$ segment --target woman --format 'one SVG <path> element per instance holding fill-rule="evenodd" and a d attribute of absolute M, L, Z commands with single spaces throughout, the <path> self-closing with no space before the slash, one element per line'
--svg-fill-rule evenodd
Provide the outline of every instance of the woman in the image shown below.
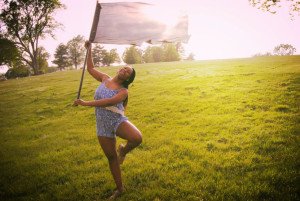
<path fill-rule="evenodd" d="M 142 141 L 142 137 L 141 133 L 133 124 L 129 122 L 127 117 L 124 116 L 124 111 L 126 107 L 128 99 L 128 85 L 135 79 L 135 71 L 132 67 L 126 66 L 120 69 L 115 77 L 112 78 L 107 74 L 97 71 L 94 67 L 91 54 L 92 45 L 90 41 L 86 41 L 85 47 L 89 49 L 87 60 L 87 70 L 94 78 L 102 83 L 98 87 L 95 93 L 95 101 L 84 101 L 78 98 L 73 105 L 91 106 L 95 107 L 95 111 L 97 127 L 97 132 L 98 140 L 108 160 L 110 169 L 117 187 L 117 189 L 110 198 L 113 199 L 117 197 L 123 193 L 125 189 L 122 183 L 120 167 L 124 160 L 127 153 L 139 145 Z M 121 144 L 118 149 L 118 153 L 117 155 L 116 142 L 116 135 L 127 140 L 126 146 Z"/>

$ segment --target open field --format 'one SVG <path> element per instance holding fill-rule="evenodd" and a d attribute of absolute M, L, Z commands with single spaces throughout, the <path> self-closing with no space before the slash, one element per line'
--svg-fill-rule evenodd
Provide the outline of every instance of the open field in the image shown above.
<path fill-rule="evenodd" d="M 158 201 L 179 200 L 299 200 L 300 166 L 299 136 L 300 132 L 300 56 L 287 56 L 283 57 L 262 57 L 243 59 L 185 62 L 176 62 L 133 65 L 137 72 L 136 80 L 130 90 L 130 95 L 126 115 L 143 133 L 143 143 L 127 157 L 121 169 L 124 183 L 127 192 L 117 200 L 154 200 Z M 108 163 L 97 141 L 94 108 L 71 106 L 76 97 L 82 71 L 65 71 L 0 82 L 0 200 L 46 200 L 105 200 L 113 192 L 115 185 L 109 170 Z M 96 87 L 100 84 L 86 73 L 81 98 L 85 100 L 92 100 Z M 118 71 L 118 66 L 100 69 L 112 76 Z M 125 141 L 118 139 L 118 144 Z"/>

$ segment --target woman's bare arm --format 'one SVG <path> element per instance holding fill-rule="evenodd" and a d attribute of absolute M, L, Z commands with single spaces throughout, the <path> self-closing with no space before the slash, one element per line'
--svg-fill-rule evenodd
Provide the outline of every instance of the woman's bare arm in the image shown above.
<path fill-rule="evenodd" d="M 80 99 L 75 100 L 74 104 L 79 105 L 85 106 L 102 107 L 107 107 L 115 105 L 118 103 L 119 103 L 125 99 L 128 95 L 128 90 L 126 89 L 124 89 L 120 91 L 119 90 L 118 94 L 117 94 L 111 98 L 102 99 L 98 100 L 90 101 L 84 101 Z"/>
<path fill-rule="evenodd" d="M 92 45 L 90 41 L 86 41 L 85 43 L 85 47 L 90 49 L 89 50 L 87 60 L 87 70 L 90 74 L 92 76 L 97 80 L 101 82 L 103 82 L 107 79 L 111 77 L 110 76 L 97 70 L 94 68 L 94 64 L 92 58 L 92 54 L 91 49 L 92 51 Z"/>

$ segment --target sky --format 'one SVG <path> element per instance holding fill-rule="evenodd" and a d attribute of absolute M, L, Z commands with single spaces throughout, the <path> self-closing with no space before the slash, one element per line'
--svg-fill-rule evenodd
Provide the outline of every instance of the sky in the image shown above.
<path fill-rule="evenodd" d="M 184 45 L 186 56 L 193 52 L 196 60 L 220 59 L 252 57 L 255 54 L 260 53 L 273 52 L 274 47 L 280 44 L 290 44 L 296 48 L 296 54 L 300 54 L 300 15 L 296 15 L 292 21 L 289 15 L 288 1 L 281 0 L 282 7 L 278 9 L 276 14 L 264 12 L 249 5 L 249 0 L 155 0 L 127 0 L 125 1 L 143 2 L 166 6 L 171 9 L 182 9 L 188 14 L 189 20 L 189 30 L 190 38 L 188 43 Z M 66 7 L 66 9 L 61 9 L 55 12 L 55 19 L 64 26 L 53 33 L 57 36 L 54 40 L 50 36 L 40 41 L 40 45 L 45 47 L 52 57 L 48 61 L 51 66 L 54 59 L 55 50 L 60 43 L 66 44 L 70 40 L 78 35 L 82 35 L 88 40 L 90 33 L 96 4 L 96 0 L 60 0 Z M 121 45 L 104 45 L 107 50 L 117 48 L 120 57 L 127 46 Z M 100 3 L 121 2 L 114 0 L 101 0 Z M 140 48 L 145 49 L 148 45 L 144 44 Z"/>

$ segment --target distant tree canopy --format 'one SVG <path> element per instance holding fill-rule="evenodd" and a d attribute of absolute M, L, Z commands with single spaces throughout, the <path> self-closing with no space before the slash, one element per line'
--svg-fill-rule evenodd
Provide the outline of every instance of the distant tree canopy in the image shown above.
<path fill-rule="evenodd" d="M 170 43 L 168 44 L 163 44 L 160 46 L 149 46 L 144 52 L 143 57 L 142 57 L 144 62 L 148 63 L 155 62 L 161 62 L 176 61 L 180 61 L 182 57 L 180 55 L 178 51 L 180 51 L 182 55 L 184 55 L 184 51 L 183 47 L 180 43 L 174 44 Z"/>
<path fill-rule="evenodd" d="M 143 57 L 144 61 L 147 63 L 157 62 L 161 62 L 163 61 L 163 57 L 164 51 L 162 47 L 156 46 L 152 46 L 154 47 L 149 46 L 145 51 Z"/>
<path fill-rule="evenodd" d="M 38 65 L 39 73 L 44 73 L 46 72 L 48 67 L 48 63 L 47 60 L 49 59 L 50 55 L 46 50 L 45 48 L 41 46 L 41 47 L 38 48 L 37 67 Z"/>
<path fill-rule="evenodd" d="M 135 47 L 136 46 L 131 46 L 130 48 L 126 48 L 126 49 L 123 54 L 123 61 L 127 64 L 137 64 L 142 63 L 142 50 Z"/>
<path fill-rule="evenodd" d="M 4 37 L 14 42 L 19 51 L 23 53 L 22 59 L 26 64 L 32 68 L 34 74 L 39 74 L 38 60 L 38 56 L 39 52 L 38 49 L 39 39 L 48 35 L 53 36 L 53 30 L 59 25 L 54 19 L 53 15 L 54 11 L 64 6 L 57 0 L 4 0 L 2 9 L 0 15 L 0 19 L 4 26 Z"/>
<path fill-rule="evenodd" d="M 68 51 L 70 60 L 73 66 L 74 64 L 75 68 L 76 70 L 77 68 L 77 66 L 83 62 L 85 53 L 84 44 L 85 41 L 83 36 L 79 35 L 75 37 L 67 43 Z"/>
<path fill-rule="evenodd" d="M 296 47 L 295 49 L 292 45 L 288 44 L 281 44 L 277 46 L 276 46 L 273 51 L 273 55 L 271 52 L 267 52 L 263 54 L 262 53 L 258 53 L 254 55 L 253 56 L 253 57 L 266 56 L 278 56 L 293 55 L 296 51 Z"/>
<path fill-rule="evenodd" d="M 185 56 L 185 51 L 182 43 L 180 42 L 179 42 L 175 44 L 176 50 L 180 56 L 180 57 L 182 60 Z"/>
<path fill-rule="evenodd" d="M 195 60 L 194 56 L 196 56 L 192 53 L 190 53 L 186 60 L 191 61 Z"/>
<path fill-rule="evenodd" d="M 174 44 L 167 44 L 164 48 L 163 61 L 169 62 L 170 61 L 180 61 L 180 59 L 181 59 L 179 54 Z"/>
<path fill-rule="evenodd" d="M 107 51 L 104 48 L 104 47 L 98 44 L 95 44 L 95 45 L 92 50 L 92 54 L 93 62 L 95 66 L 99 67 L 104 64 L 102 64 L 103 58 L 104 56 Z"/>
<path fill-rule="evenodd" d="M 285 55 L 293 55 L 296 51 L 296 47 L 295 49 L 292 45 L 286 44 L 281 44 L 275 47 L 273 52 L 275 56 L 276 55 L 282 56 Z"/>
<path fill-rule="evenodd" d="M 65 45 L 62 43 L 57 46 L 54 56 L 55 56 L 55 60 L 53 60 L 53 63 L 57 65 L 57 67 L 61 70 L 67 67 L 74 65 L 77 70 L 78 65 L 82 63 L 84 61 L 84 57 L 86 52 L 84 46 L 84 40 L 83 36 L 78 35 L 80 36 L 75 37 L 71 40 Z M 120 58 L 118 52 L 117 54 L 117 49 L 112 49 L 109 51 L 105 50 L 101 45 L 95 44 L 95 45 L 92 50 L 92 56 L 94 64 L 94 65 L 98 67 L 103 66 L 109 66 L 113 63 L 120 62 Z"/>
<path fill-rule="evenodd" d="M 0 36 L 0 65 L 7 65 L 11 67 L 13 66 L 13 64 L 16 60 L 20 60 L 22 56 L 14 42 Z"/>
<path fill-rule="evenodd" d="M 277 12 L 276 9 L 280 8 L 282 3 L 282 2 L 289 3 L 290 10 L 289 12 L 290 16 L 291 14 L 292 20 L 296 13 L 296 15 L 299 15 L 300 13 L 300 2 L 297 0 L 248 0 L 251 6 L 255 7 L 264 11 L 270 12 L 270 13 L 274 14 Z"/>
<path fill-rule="evenodd" d="M 149 47 L 151 46 L 147 47 L 147 48 L 144 52 L 143 56 L 143 60 L 147 63 L 151 63 L 154 62 L 152 48 L 154 47 Z"/>
<path fill-rule="evenodd" d="M 265 52 L 267 53 L 257 53 L 253 55 L 253 57 L 257 57 L 266 56 L 272 56 L 274 55 L 270 52 Z"/>
<path fill-rule="evenodd" d="M 109 51 L 105 50 L 103 46 L 96 44 L 93 48 L 92 53 L 93 61 L 95 66 L 109 66 L 113 63 L 118 63 L 120 62 L 120 58 L 118 52 L 117 54 L 117 49 L 112 49 Z"/>
<path fill-rule="evenodd" d="M 162 48 L 162 47 L 161 47 L 156 46 L 152 47 L 152 54 L 153 62 L 159 62 L 163 61 L 163 57 L 164 51 Z"/>
<path fill-rule="evenodd" d="M 15 60 L 13 63 L 13 67 L 8 69 L 8 70 L 5 75 L 6 78 L 8 79 L 20 77 L 25 77 L 29 75 L 29 73 L 28 69 L 21 60 Z"/>
<path fill-rule="evenodd" d="M 113 63 L 118 62 L 118 63 L 120 62 L 120 58 L 118 52 L 117 54 L 117 49 L 111 49 L 109 52 L 105 51 L 104 52 L 104 56 L 102 60 L 102 64 L 105 66 L 109 66 Z"/>
<path fill-rule="evenodd" d="M 54 54 L 55 60 L 52 61 L 53 63 L 57 65 L 60 70 L 64 69 L 65 68 L 70 66 L 71 65 L 70 62 L 68 50 L 68 47 L 62 43 L 60 43 L 56 49 Z"/>

